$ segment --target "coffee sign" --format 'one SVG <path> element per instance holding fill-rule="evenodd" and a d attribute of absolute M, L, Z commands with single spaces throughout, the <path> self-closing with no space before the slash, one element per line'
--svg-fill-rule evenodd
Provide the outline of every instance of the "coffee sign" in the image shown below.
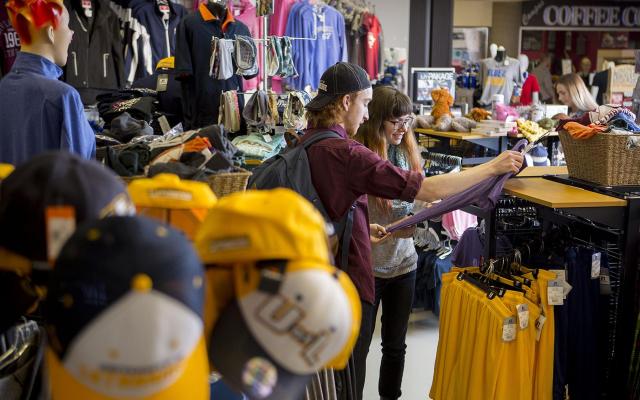
<path fill-rule="evenodd" d="M 618 2 L 603 6 L 603 2 L 592 4 L 578 4 L 566 2 L 543 0 L 535 0 L 523 2 L 522 26 L 562 27 L 616 28 L 640 28 L 640 3 Z"/>

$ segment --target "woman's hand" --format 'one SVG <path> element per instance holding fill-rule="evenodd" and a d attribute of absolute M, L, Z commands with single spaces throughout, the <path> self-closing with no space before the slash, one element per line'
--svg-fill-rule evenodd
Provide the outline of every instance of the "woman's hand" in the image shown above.
<path fill-rule="evenodd" d="M 387 233 L 386 228 L 382 226 L 377 224 L 370 224 L 370 240 L 372 244 L 379 244 L 383 242 L 389 238 L 392 234 Z"/>
<path fill-rule="evenodd" d="M 495 175 L 502 175 L 508 173 L 518 173 L 523 164 L 523 156 L 520 152 L 509 150 L 501 153 L 495 158 L 488 163 L 492 168 Z"/>

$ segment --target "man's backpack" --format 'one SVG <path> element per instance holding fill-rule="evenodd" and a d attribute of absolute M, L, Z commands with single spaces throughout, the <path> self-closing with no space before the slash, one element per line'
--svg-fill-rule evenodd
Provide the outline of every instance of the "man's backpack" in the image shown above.
<path fill-rule="evenodd" d="M 312 203 L 320 212 L 327 221 L 333 223 L 334 233 L 338 239 L 338 244 L 334 253 L 337 266 L 343 270 L 347 270 L 349 248 L 353 225 L 353 218 L 355 207 L 355 203 L 351 206 L 346 214 L 338 221 L 331 220 L 318 195 L 313 185 L 307 152 L 307 148 L 323 140 L 331 138 L 342 138 L 337 133 L 330 131 L 314 133 L 313 137 L 281 154 L 275 156 L 267 160 L 253 171 L 248 183 L 249 189 L 259 189 L 288 188 L 300 194 Z"/>

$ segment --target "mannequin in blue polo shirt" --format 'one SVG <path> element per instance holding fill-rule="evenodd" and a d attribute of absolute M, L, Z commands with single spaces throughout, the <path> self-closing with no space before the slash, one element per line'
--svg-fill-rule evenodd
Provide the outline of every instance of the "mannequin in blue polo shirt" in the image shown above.
<path fill-rule="evenodd" d="M 61 67 L 66 64 L 68 47 L 74 33 L 68 28 L 69 14 L 61 0 L 30 0 L 22 1 L 10 0 L 6 5 L 12 24 L 20 36 L 22 47 L 11 70 L 0 83 L 0 162 L 17 165 L 40 153 L 50 150 L 64 149 L 88 159 L 95 157 L 95 136 L 83 112 L 83 106 L 78 92 L 72 87 L 58 80 L 62 73 Z"/>

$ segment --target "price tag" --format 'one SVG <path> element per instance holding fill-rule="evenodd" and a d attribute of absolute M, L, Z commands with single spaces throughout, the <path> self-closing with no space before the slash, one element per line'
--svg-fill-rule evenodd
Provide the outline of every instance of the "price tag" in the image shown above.
<path fill-rule="evenodd" d="M 564 269 L 555 269 L 553 270 L 548 270 L 551 272 L 556 274 L 556 279 L 564 281 L 566 281 L 566 270 Z"/>
<path fill-rule="evenodd" d="M 529 312 L 528 305 L 526 304 L 521 304 L 517 306 L 518 318 L 519 326 L 521 330 L 522 330 L 527 328 L 529 323 Z"/>
<path fill-rule="evenodd" d="M 609 269 L 607 268 L 601 268 L 599 280 L 600 280 L 600 291 L 601 295 L 611 295 L 612 293 L 611 283 Z"/>
<path fill-rule="evenodd" d="M 542 330 L 544 325 L 546 321 L 546 318 L 544 314 L 541 314 L 538 319 L 537 319 L 535 324 L 536 332 L 536 341 L 540 340 Z"/>
<path fill-rule="evenodd" d="M 74 232 L 76 227 L 75 209 L 70 206 L 48 206 L 45 211 L 47 240 L 47 252 L 48 260 L 51 262 L 55 261 L 60 251 L 67 240 Z"/>
<path fill-rule="evenodd" d="M 169 19 L 170 9 L 169 5 L 168 0 L 156 0 L 156 3 L 160 12 L 163 14 L 163 19 L 167 20 Z"/>
<path fill-rule="evenodd" d="M 564 291 L 564 299 L 567 299 L 567 297 L 569 293 L 572 289 L 572 287 L 568 282 L 564 281 L 562 281 L 562 283 Z"/>
<path fill-rule="evenodd" d="M 505 318 L 503 325 L 502 338 L 503 341 L 508 342 L 515 340 L 516 336 L 516 324 L 515 317 L 507 317 L 509 318 Z"/>
<path fill-rule="evenodd" d="M 551 272 L 555 273 L 557 277 L 556 281 L 560 281 L 564 291 L 563 298 L 564 299 L 566 299 L 569 292 L 571 291 L 572 287 L 567 281 L 566 278 L 566 270 L 563 269 L 559 270 L 561 269 L 557 270 L 548 270 Z"/>
<path fill-rule="evenodd" d="M 554 280 L 553 281 L 549 281 L 547 289 L 548 305 L 564 305 L 564 288 L 560 280 Z"/>
<path fill-rule="evenodd" d="M 163 115 L 158 118 L 158 120 L 159 124 L 163 133 L 164 134 L 165 134 L 171 130 L 170 124 L 169 123 L 165 115 Z"/>
<path fill-rule="evenodd" d="M 268 143 L 272 142 L 273 139 L 272 138 L 269 134 L 264 134 L 263 136 L 263 140 L 264 139 L 266 143 Z"/>
<path fill-rule="evenodd" d="M 601 254 L 602 253 L 598 252 L 592 255 L 591 271 L 591 278 L 594 279 L 598 279 L 600 275 L 601 263 Z"/>
<path fill-rule="evenodd" d="M 159 74 L 157 78 L 157 82 L 156 91 L 159 92 L 163 92 L 167 91 L 169 77 L 168 74 Z"/>

